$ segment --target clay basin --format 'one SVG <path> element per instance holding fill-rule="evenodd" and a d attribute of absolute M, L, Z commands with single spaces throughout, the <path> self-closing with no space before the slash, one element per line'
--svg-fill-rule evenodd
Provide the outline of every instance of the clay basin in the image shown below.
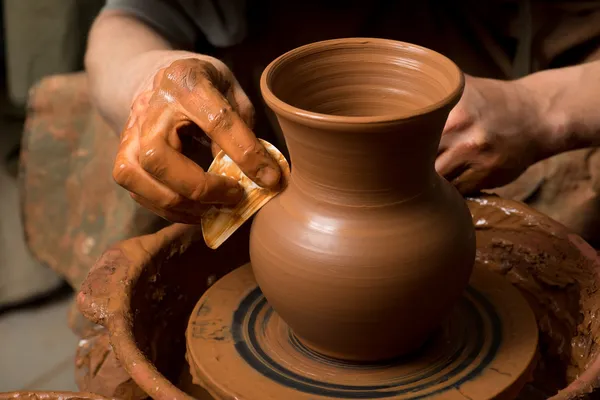
<path fill-rule="evenodd" d="M 188 369 L 185 357 L 185 328 L 192 309 L 206 288 L 226 273 L 248 261 L 248 223 L 216 251 L 206 248 L 199 227 L 174 224 L 154 234 L 120 242 L 107 251 L 92 268 L 78 296 L 79 307 L 89 319 L 106 327 L 116 355 L 127 372 L 145 393 L 156 399 L 185 399 L 191 397 L 178 388 Z M 502 275 L 523 292 L 535 311 L 540 329 L 540 354 L 533 380 L 522 392 L 519 398 L 531 400 L 587 398 L 600 384 L 600 360 L 598 348 L 600 325 L 596 317 L 600 308 L 600 261 L 594 249 L 560 224 L 520 203 L 491 196 L 486 196 L 467 201 L 477 230 L 477 262 Z"/>
<path fill-rule="evenodd" d="M 0 400 L 108 400 L 101 396 L 90 393 L 60 392 L 48 391 L 21 391 L 15 392 L 0 393 Z"/>

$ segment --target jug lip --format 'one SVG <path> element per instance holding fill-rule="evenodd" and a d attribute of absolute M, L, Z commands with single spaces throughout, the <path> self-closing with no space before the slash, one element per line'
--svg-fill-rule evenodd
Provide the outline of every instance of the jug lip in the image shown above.
<path fill-rule="evenodd" d="M 388 39 L 374 38 L 343 38 L 320 41 L 301 46 L 285 53 L 274 60 L 265 68 L 261 76 L 260 87 L 264 102 L 278 115 L 299 122 L 310 125 L 337 124 L 347 125 L 366 124 L 380 124 L 384 125 L 403 122 L 435 112 L 443 108 L 448 108 L 448 112 L 458 103 L 464 90 L 465 80 L 463 72 L 452 60 L 440 53 L 425 47 L 405 42 Z M 281 67 L 308 55 L 333 49 L 343 46 L 355 46 L 357 45 L 370 45 L 374 47 L 384 47 L 404 51 L 408 54 L 413 53 L 422 57 L 424 55 L 440 64 L 440 69 L 444 69 L 449 72 L 452 89 L 441 99 L 427 106 L 406 112 L 369 116 L 346 116 L 320 113 L 303 109 L 292 105 L 284 101 L 275 95 L 272 90 L 272 82 L 275 74 Z"/>

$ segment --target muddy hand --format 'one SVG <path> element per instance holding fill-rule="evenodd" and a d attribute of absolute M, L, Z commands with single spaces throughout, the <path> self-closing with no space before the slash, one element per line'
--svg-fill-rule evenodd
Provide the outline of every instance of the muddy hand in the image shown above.
<path fill-rule="evenodd" d="M 263 187 L 271 187 L 277 184 L 280 176 L 278 165 L 268 154 L 251 130 L 254 110 L 249 100 L 227 67 L 216 59 L 206 58 L 181 59 L 158 71 L 150 87 L 139 95 L 133 103 L 129 119 L 123 132 L 113 172 L 116 181 L 129 191 L 137 202 L 161 216 L 173 222 L 200 223 L 201 216 L 211 204 L 234 204 L 240 200 L 243 194 L 238 182 L 230 178 L 205 172 L 200 166 L 182 154 L 182 143 L 180 135 L 189 134 L 200 137 L 206 134 L 213 142 L 213 151 L 220 147 L 233 160 L 248 177 Z"/>

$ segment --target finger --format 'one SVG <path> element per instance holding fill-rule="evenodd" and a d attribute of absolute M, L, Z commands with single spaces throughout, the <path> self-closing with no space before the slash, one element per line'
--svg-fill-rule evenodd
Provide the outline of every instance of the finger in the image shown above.
<path fill-rule="evenodd" d="M 236 181 L 227 177 L 205 172 L 194 162 L 169 146 L 159 139 L 147 144 L 147 149 L 151 147 L 152 151 L 144 152 L 140 155 L 140 164 L 142 168 L 171 189 L 190 200 L 203 203 L 222 204 L 235 204 L 240 201 L 244 192 Z"/>
<path fill-rule="evenodd" d="M 138 165 L 136 157 L 139 146 L 125 134 L 114 165 L 113 176 L 116 182 L 130 192 L 142 197 L 149 199 L 163 209 L 174 209 L 179 206 L 184 200 L 184 198 L 158 182 L 154 179 Z"/>
<path fill-rule="evenodd" d="M 254 108 L 250 100 L 237 80 L 226 65 L 216 59 L 209 63 L 204 63 L 204 67 L 209 77 L 210 81 L 216 84 L 220 84 L 217 88 L 219 92 L 223 93 L 229 103 L 251 130 L 254 126 Z"/>
<path fill-rule="evenodd" d="M 463 173 L 468 167 L 468 161 L 458 151 L 454 150 L 449 150 L 444 152 L 436 158 L 435 164 L 435 168 L 439 175 L 443 176 L 446 179 L 451 182 Z"/>
<path fill-rule="evenodd" d="M 219 91 L 206 79 L 201 79 L 196 82 L 193 94 L 181 96 L 179 102 L 186 115 L 204 131 L 240 168 L 248 177 L 263 187 L 274 187 L 280 180 L 280 171 L 277 164 L 260 143 L 253 133 Z"/>
<path fill-rule="evenodd" d="M 452 180 L 461 174 L 471 165 L 477 160 L 481 159 L 482 151 L 486 144 L 485 133 L 481 128 L 475 125 L 465 130 L 450 132 L 442 136 L 435 164 L 436 171 L 447 179 Z"/>
<path fill-rule="evenodd" d="M 472 117 L 463 105 L 463 101 L 461 101 L 453 108 L 449 115 L 442 133 L 442 137 L 448 133 L 460 131 L 466 129 L 472 125 L 474 121 Z"/>
<path fill-rule="evenodd" d="M 449 133 L 442 135 L 438 148 L 438 157 L 444 152 L 451 149 L 456 146 L 461 142 L 462 138 L 464 132 L 449 132 Z"/>
<path fill-rule="evenodd" d="M 176 193 L 156 180 L 140 167 L 138 160 L 138 156 L 140 148 L 139 141 L 139 126 L 136 125 L 131 128 L 124 130 L 114 166 L 113 175 L 115 181 L 132 193 L 144 198 L 151 202 L 158 208 L 165 210 L 184 210 L 196 214 L 204 212 L 197 203 L 191 201 Z M 159 215 L 163 215 L 162 211 Z"/>
<path fill-rule="evenodd" d="M 203 205 L 189 200 L 179 195 L 155 180 L 145 171 L 140 167 L 132 164 L 127 172 L 130 182 L 127 187 L 134 199 L 139 203 L 144 206 L 152 204 L 151 210 L 159 215 L 164 217 L 174 222 L 181 222 L 179 219 L 175 221 L 168 215 L 184 215 L 198 219 L 203 215 L 207 207 Z M 117 172 L 116 179 L 120 179 Z"/>
<path fill-rule="evenodd" d="M 205 203 L 212 203 L 235 204 L 240 200 L 244 192 L 236 181 L 228 177 L 207 173 L 203 169 L 190 159 L 186 157 L 176 149 L 181 146 L 177 132 L 178 118 L 169 107 L 156 107 L 152 105 L 149 109 L 148 117 L 142 126 L 142 130 L 145 134 L 140 138 L 139 164 L 147 172 L 170 189 L 182 196 L 193 201 Z"/>
<path fill-rule="evenodd" d="M 479 192 L 483 188 L 482 184 L 485 178 L 482 175 L 481 171 L 478 171 L 473 168 L 468 168 L 461 173 L 461 174 L 451 181 L 451 182 L 457 189 L 461 194 L 466 195 L 470 195 Z"/>
<path fill-rule="evenodd" d="M 195 224 L 200 224 L 202 219 L 202 214 L 205 212 L 199 213 L 192 213 L 166 209 L 160 207 L 151 202 L 145 198 L 133 193 L 130 195 L 133 199 L 145 208 L 148 209 L 163 218 L 169 221 L 174 223 Z"/>

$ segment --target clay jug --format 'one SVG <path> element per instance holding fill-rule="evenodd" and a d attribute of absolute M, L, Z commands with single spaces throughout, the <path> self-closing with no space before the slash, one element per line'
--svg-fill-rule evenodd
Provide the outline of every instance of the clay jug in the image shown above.
<path fill-rule="evenodd" d="M 433 333 L 461 296 L 468 283 L 475 257 L 475 234 L 469 211 L 463 199 L 453 186 L 436 173 L 434 163 L 442 130 L 449 113 L 462 94 L 465 79 L 458 67 L 441 54 L 412 44 L 380 39 L 341 39 L 314 43 L 292 50 L 273 61 L 261 75 L 261 90 L 267 105 L 275 113 L 288 147 L 292 169 L 289 184 L 283 192 L 259 211 L 251 227 L 250 256 L 256 279 L 267 300 L 303 344 L 316 352 L 339 359 L 369 361 L 391 358 L 417 350 Z"/>

